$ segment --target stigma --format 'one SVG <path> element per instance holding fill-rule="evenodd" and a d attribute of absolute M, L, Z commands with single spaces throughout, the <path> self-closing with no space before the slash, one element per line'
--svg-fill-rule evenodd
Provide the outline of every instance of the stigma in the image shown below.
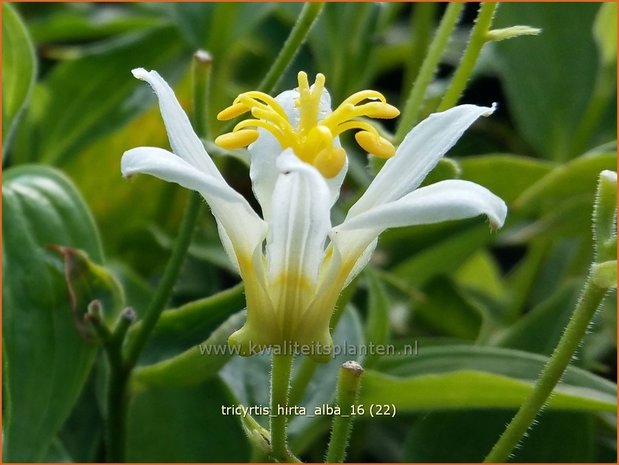
<path fill-rule="evenodd" d="M 231 105 L 218 114 L 217 118 L 222 121 L 230 120 L 250 112 L 253 118 L 240 121 L 230 133 L 222 134 L 214 142 L 224 148 L 233 149 L 245 147 L 256 141 L 259 136 L 258 128 L 264 129 L 275 137 L 283 149 L 291 148 L 300 159 L 312 165 L 326 178 L 333 178 L 339 173 L 346 162 L 346 153 L 336 142 L 336 137 L 349 130 L 356 130 L 355 139 L 360 146 L 369 153 L 380 158 L 390 158 L 395 152 L 395 148 L 389 141 L 380 135 L 378 131 L 366 118 L 389 119 L 399 116 L 399 110 L 386 102 L 385 97 L 379 92 L 368 90 L 357 92 L 346 99 L 331 113 L 321 119 L 320 106 L 321 97 L 324 91 L 325 78 L 324 74 L 317 74 L 314 84 L 310 86 L 306 72 L 298 72 L 298 97 L 294 103 L 299 112 L 298 121 L 291 122 L 282 106 L 273 97 L 258 91 L 252 91 L 240 94 Z"/>

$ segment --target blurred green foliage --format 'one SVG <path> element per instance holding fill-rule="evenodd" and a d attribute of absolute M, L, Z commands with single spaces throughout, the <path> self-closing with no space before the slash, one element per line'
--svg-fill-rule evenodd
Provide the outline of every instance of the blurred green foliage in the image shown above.
<path fill-rule="evenodd" d="M 389 231 L 383 235 L 369 271 L 360 280 L 335 334 L 336 341 L 353 345 L 391 341 L 398 347 L 417 342 L 419 355 L 358 358 L 369 366 L 362 401 L 397 405 L 397 418 L 361 419 L 354 433 L 349 458 L 354 461 L 480 461 L 531 386 L 566 324 L 592 259 L 591 216 L 599 171 L 616 169 L 616 10 L 606 4 L 505 3 L 497 10 L 495 28 L 521 24 L 543 29 L 541 35 L 487 44 L 462 101 L 480 104 L 499 103 L 499 112 L 470 131 L 450 154 L 453 163 L 439 165 L 431 179 L 458 177 L 486 186 L 509 203 L 508 222 L 494 234 L 481 219 Z M 241 91 L 256 87 L 275 58 L 302 6 L 294 3 L 165 3 L 107 4 L 81 3 L 4 4 L 3 9 L 3 369 L 5 460 L 97 461 L 103 458 L 102 388 L 107 374 L 92 342 L 81 340 L 74 326 L 61 260 L 46 248 L 50 243 L 85 250 L 93 261 L 104 266 L 100 236 L 109 268 L 122 285 L 127 302 L 142 315 L 167 259 L 186 195 L 181 189 L 143 176 L 129 182 L 120 177 L 119 160 L 125 149 L 145 145 L 166 147 L 167 139 L 151 90 L 131 77 L 132 67 L 156 68 L 174 87 L 184 108 L 190 109 L 189 57 L 198 48 L 206 48 L 214 58 L 206 146 L 224 129 L 214 116 Z M 173 297 L 139 363 L 129 412 L 128 459 L 132 461 L 248 461 L 252 454 L 237 417 L 221 416 L 220 405 L 268 405 L 268 364 L 262 357 L 222 359 L 196 366 L 198 342 L 224 340 L 228 326 L 241 324 L 242 291 L 219 242 L 213 217 L 204 211 Z M 280 84 L 278 91 L 292 87 L 297 70 L 324 73 L 335 104 L 357 89 L 376 88 L 401 107 L 428 46 L 429 37 L 445 7 L 438 5 L 389 3 L 329 3 Z M 607 414 L 616 408 L 616 297 L 613 293 L 601 309 L 577 359 L 516 459 L 524 461 L 616 461 L 616 420 Z M 305 460 L 322 461 L 329 423 L 327 417 L 298 417 L 290 423 L 291 446 Z M 426 97 L 423 114 L 433 110 L 466 43 L 475 8 L 469 5 Z M 338 359 L 317 368 L 301 404 L 309 407 L 332 402 Z M 371 178 L 364 157 L 351 148 L 350 171 L 336 215 L 341 216 Z M 234 157 L 216 157 L 231 184 L 250 199 L 252 195 L 246 165 Z"/>

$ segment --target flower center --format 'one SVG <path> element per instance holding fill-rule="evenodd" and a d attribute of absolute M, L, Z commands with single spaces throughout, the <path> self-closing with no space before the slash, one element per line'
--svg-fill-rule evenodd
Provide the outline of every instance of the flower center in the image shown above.
<path fill-rule="evenodd" d="M 235 99 L 232 105 L 219 113 L 217 118 L 223 121 L 230 120 L 248 112 L 255 118 L 239 122 L 231 132 L 220 136 L 214 141 L 220 146 L 230 149 L 245 147 L 257 140 L 259 134 L 256 128 L 263 128 L 273 135 L 283 148 L 292 148 L 297 156 L 304 161 L 315 166 L 327 179 L 337 175 L 345 164 L 346 154 L 344 150 L 335 144 L 335 138 L 346 131 L 356 129 L 355 139 L 362 148 L 373 155 L 382 158 L 389 158 L 394 154 L 395 150 L 392 144 L 378 133 L 374 126 L 360 118 L 372 118 L 389 119 L 399 116 L 399 110 L 386 102 L 385 97 L 379 92 L 366 90 L 355 93 L 342 102 L 337 109 L 320 121 L 320 102 L 324 89 L 325 77 L 322 73 L 317 75 L 313 86 L 310 87 L 306 73 L 301 71 L 298 75 L 298 99 L 294 102 L 299 111 L 299 122 L 291 123 L 284 109 L 274 98 L 262 92 L 252 91 L 241 94 Z"/>

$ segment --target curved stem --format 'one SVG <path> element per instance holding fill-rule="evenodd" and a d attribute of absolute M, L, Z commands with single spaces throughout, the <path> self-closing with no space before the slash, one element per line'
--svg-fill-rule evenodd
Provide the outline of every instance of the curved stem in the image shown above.
<path fill-rule="evenodd" d="M 324 2 L 310 2 L 305 4 L 294 26 L 284 44 L 279 54 L 263 80 L 258 87 L 258 90 L 269 93 L 273 91 L 282 75 L 291 62 L 301 46 L 304 42 L 312 26 L 320 14 L 324 6 Z"/>
<path fill-rule="evenodd" d="M 271 402 L 270 425 L 272 454 L 274 459 L 285 462 L 291 461 L 292 455 L 288 449 L 287 440 L 287 415 L 289 384 L 293 359 L 292 354 L 283 354 L 281 355 L 273 354 L 272 359 L 271 386 Z"/>
<path fill-rule="evenodd" d="M 437 67 L 459 18 L 464 7 L 464 3 L 458 3 L 454 2 L 449 4 L 442 18 L 434 38 L 413 84 L 400 119 L 394 140 L 397 146 L 418 120 L 426 91 L 436 71 Z"/>
<path fill-rule="evenodd" d="M 472 30 L 469 42 L 451 82 L 436 111 L 444 111 L 456 105 L 472 73 L 483 47 L 488 40 L 487 34 L 489 32 L 498 3 L 490 2 L 482 2 L 475 24 Z"/>
<path fill-rule="evenodd" d="M 553 390 L 558 383 L 571 360 L 587 330 L 589 325 L 608 289 L 598 287 L 590 276 L 586 283 L 582 294 L 571 319 L 551 357 L 542 372 L 533 390 L 483 462 L 503 462 L 507 459 L 534 421 L 536 417 L 547 401 Z"/>

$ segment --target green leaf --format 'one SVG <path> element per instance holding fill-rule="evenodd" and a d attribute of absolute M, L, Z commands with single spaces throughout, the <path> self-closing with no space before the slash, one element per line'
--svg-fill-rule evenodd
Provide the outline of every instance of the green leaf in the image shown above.
<path fill-rule="evenodd" d="M 214 379 L 195 386 L 179 389 L 164 387 L 150 388 L 138 394 L 132 402 L 129 413 L 127 439 L 127 461 L 135 462 L 247 462 L 249 458 L 249 447 L 241 426 L 239 417 L 232 415 L 222 415 L 222 406 L 235 404 L 226 387 L 220 380 Z"/>
<path fill-rule="evenodd" d="M 423 410 L 475 408 L 518 408 L 531 392 L 535 383 L 480 371 L 461 370 L 437 375 L 425 375 L 407 378 L 397 378 L 372 371 L 365 372 L 362 391 L 359 402 L 367 406 L 380 404 L 394 405 L 396 411 L 400 413 Z M 550 409 L 597 411 L 612 413 L 616 411 L 616 401 L 612 395 L 574 388 L 570 386 L 558 387 L 546 407 Z"/>
<path fill-rule="evenodd" d="M 140 359 L 140 363 L 152 363 L 171 358 L 187 350 L 194 351 L 197 345 L 205 340 L 213 330 L 223 323 L 227 318 L 243 309 L 245 305 L 244 286 L 240 284 L 206 298 L 191 302 L 180 307 L 164 311 L 159 320 Z M 129 338 L 137 332 L 142 323 L 139 322 L 130 329 Z"/>
<path fill-rule="evenodd" d="M 470 300 L 451 280 L 445 277 L 439 276 L 428 282 L 424 288 L 424 299 L 416 303 L 414 307 L 414 313 L 415 323 L 421 323 L 424 328 L 428 328 L 444 336 L 468 340 L 475 340 L 480 330 L 483 312 L 481 308 Z"/>
<path fill-rule="evenodd" d="M 520 194 L 514 202 L 514 207 L 527 212 L 551 212 L 556 209 L 558 205 L 566 201 L 579 196 L 586 196 L 592 205 L 600 171 L 616 169 L 617 157 L 615 153 L 606 152 L 604 153 L 593 153 L 584 155 L 554 169 L 534 183 Z"/>
<path fill-rule="evenodd" d="M 393 357 L 383 359 L 379 367 L 380 371 L 369 371 L 365 374 L 360 400 L 365 406 L 373 403 L 393 404 L 399 412 L 440 409 L 495 408 L 518 408 L 532 389 L 534 382 L 549 358 L 520 351 L 485 347 L 464 346 L 422 347 L 416 357 Z M 551 398 L 547 408 L 553 409 L 586 410 L 613 412 L 616 408 L 616 385 L 584 370 L 569 366 L 562 381 Z"/>
<path fill-rule="evenodd" d="M 483 461 L 484 457 L 497 439 L 500 432 L 514 415 L 513 411 L 464 410 L 452 412 L 431 412 L 413 423 L 405 443 L 405 450 L 402 460 L 409 462 L 465 462 L 474 463 Z M 577 462 L 596 462 L 594 451 L 595 445 L 595 428 L 593 415 L 579 412 L 555 412 L 546 411 L 538 419 L 536 425 L 529 432 L 526 438 L 510 458 L 510 462 L 564 463 Z"/>
<path fill-rule="evenodd" d="M 98 138 L 121 126 L 152 103 L 152 93 L 149 88 L 131 76 L 130 70 L 140 66 L 157 69 L 165 74 L 168 69 L 179 69 L 179 56 L 183 51 L 183 45 L 174 29 L 170 27 L 152 29 L 146 32 L 112 40 L 91 49 L 89 54 L 75 60 L 65 62 L 55 67 L 41 84 L 36 87 L 28 117 L 21 127 L 15 146 L 15 160 L 21 163 L 32 160 L 55 164 L 65 161 Z"/>
<path fill-rule="evenodd" d="M 101 263 L 103 257 L 96 226 L 80 195 L 69 180 L 55 169 L 35 166 L 25 166 L 8 170 L 4 175 L 3 188 L 3 376 L 6 414 L 4 428 L 4 458 L 8 461 L 36 461 L 40 459 L 75 403 L 90 370 L 96 347 L 81 339 L 71 316 L 70 298 L 64 278 L 62 262 L 58 254 L 48 248 L 50 244 L 74 247 L 86 251 L 94 261 Z"/>
<path fill-rule="evenodd" d="M 554 293 L 544 301 L 537 305 L 499 336 L 495 342 L 498 346 L 542 354 L 549 356 L 557 345 L 561 336 L 571 317 L 579 296 L 583 284 L 582 280 L 571 280 L 563 285 Z"/>
<path fill-rule="evenodd" d="M 46 45 L 50 43 L 63 44 L 71 43 L 78 46 L 88 41 L 101 40 L 111 36 L 130 33 L 157 26 L 162 24 L 162 19 L 131 8 L 131 4 L 124 9 L 122 14 L 118 14 L 117 6 L 112 5 L 108 6 L 87 4 L 82 4 L 77 7 L 64 4 L 65 8 L 60 8 L 40 18 L 29 18 L 29 26 L 35 43 Z"/>
<path fill-rule="evenodd" d="M 2 35 L 3 39 L 2 50 L 2 123 L 3 144 L 2 153 L 3 160 L 18 118 L 21 111 L 26 104 L 34 84 L 36 72 L 36 61 L 32 44 L 27 29 L 12 5 L 8 3 L 2 3 Z"/>
<path fill-rule="evenodd" d="M 606 66 L 611 66 L 616 62 L 617 56 L 617 4 L 613 2 L 608 2 L 601 5 L 596 16 L 593 29 L 594 38 L 599 51 L 601 62 Z"/>
<path fill-rule="evenodd" d="M 366 324 L 365 339 L 368 344 L 383 345 L 387 343 L 389 339 L 390 325 L 389 317 L 390 303 L 389 297 L 384 285 L 375 273 L 375 272 L 368 268 L 365 273 L 368 289 L 369 296 L 368 301 L 368 315 Z M 369 354 L 364 361 L 364 367 L 366 368 L 373 365 L 377 358 L 377 354 Z"/>
<path fill-rule="evenodd" d="M 232 357 L 232 353 L 227 344 L 227 340 L 232 333 L 240 328 L 245 320 L 247 314 L 243 311 L 232 316 L 216 329 L 204 343 L 193 347 L 176 356 L 155 364 L 136 369 L 132 379 L 134 389 L 139 390 L 144 386 L 165 386 L 180 387 L 197 385 L 215 376 L 218 372 Z"/>
<path fill-rule="evenodd" d="M 509 3 L 502 6 L 497 12 L 495 27 L 506 27 L 522 24 L 543 29 L 540 35 L 519 40 L 500 42 L 496 44 L 496 59 L 508 101 L 508 108 L 521 133 L 543 158 L 565 160 L 579 154 L 572 152 L 576 131 L 591 95 L 597 72 L 596 48 L 591 32 L 594 19 L 600 5 L 583 3 L 560 4 L 556 3 Z M 608 127 L 614 127 L 615 123 L 608 120 Z M 609 98 L 608 105 L 614 105 Z"/>
<path fill-rule="evenodd" d="M 467 157 L 459 161 L 461 169 L 461 178 L 477 183 L 487 188 L 510 205 L 523 191 L 552 170 L 553 164 L 547 161 L 512 155 L 495 154 L 489 155 Z"/>
<path fill-rule="evenodd" d="M 87 339 L 96 339 L 96 334 L 90 324 L 84 320 L 89 304 L 95 300 L 99 302 L 103 311 L 103 318 L 110 327 L 114 324 L 125 302 L 123 290 L 112 274 L 105 268 L 94 263 L 85 252 L 71 247 L 65 247 L 58 244 L 49 246 L 64 257 L 64 271 L 66 283 L 69 293 L 72 314 L 76 327 L 82 336 Z"/>
<path fill-rule="evenodd" d="M 476 251 L 491 241 L 493 237 L 486 224 L 479 224 L 479 221 L 474 221 L 478 224 L 462 228 L 461 232 L 453 234 L 396 265 L 392 272 L 413 285 L 421 287 L 439 274 L 450 272 L 463 263 Z"/>
<path fill-rule="evenodd" d="M 414 359 L 407 357 L 386 357 L 382 359 L 378 369 L 382 372 L 400 377 L 412 377 L 435 374 L 445 374 L 462 371 L 482 371 L 503 376 L 529 381 L 536 380 L 548 358 L 544 356 L 516 350 L 484 346 L 477 346 L 454 345 L 446 346 L 420 348 Z M 616 384 L 576 367 L 570 366 L 566 371 L 562 381 L 568 385 L 599 392 L 603 394 L 614 396 L 617 389 Z"/>
<path fill-rule="evenodd" d="M 483 250 L 474 255 L 459 268 L 457 270 L 454 275 L 455 280 L 458 286 L 464 289 L 471 290 L 496 300 L 500 300 L 505 296 L 507 289 L 501 274 L 498 263 L 489 252 Z"/>

